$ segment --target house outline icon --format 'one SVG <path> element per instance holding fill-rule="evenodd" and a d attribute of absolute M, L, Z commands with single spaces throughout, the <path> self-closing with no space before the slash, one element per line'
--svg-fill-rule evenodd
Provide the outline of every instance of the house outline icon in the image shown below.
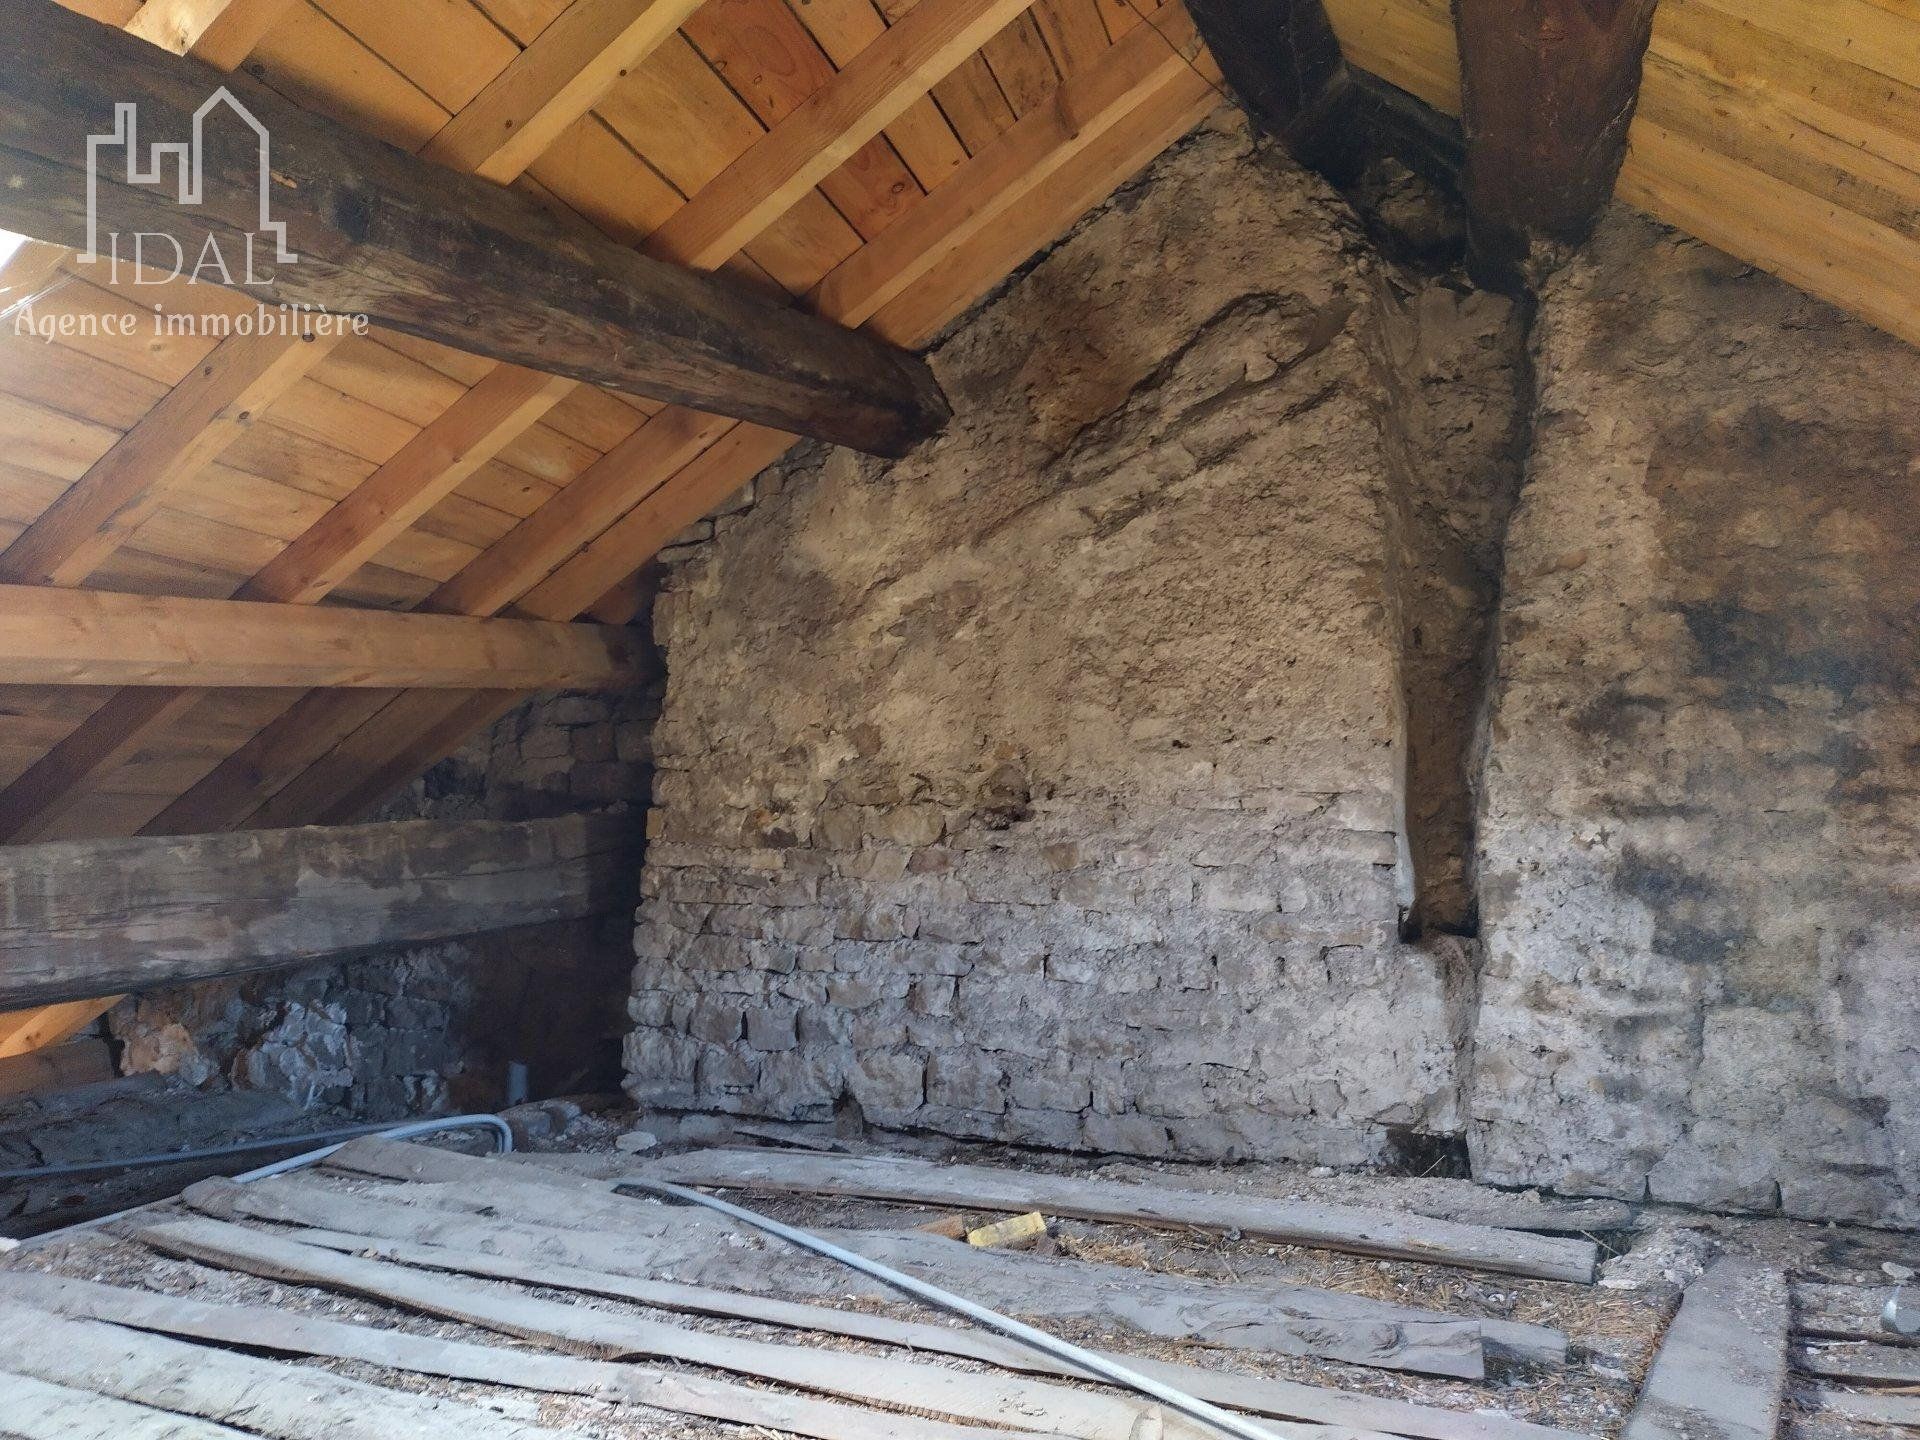
<path fill-rule="evenodd" d="M 218 105 L 224 104 L 254 131 L 257 138 L 259 217 L 258 231 L 273 234 L 278 262 L 291 263 L 299 258 L 287 248 L 285 224 L 271 219 L 270 136 L 264 124 L 223 84 L 193 114 L 191 140 L 150 144 L 150 162 L 143 170 L 138 139 L 138 104 L 121 101 L 114 106 L 114 129 L 109 133 L 87 136 L 87 260 L 98 260 L 97 203 L 100 151 L 118 144 L 126 152 L 126 180 L 129 185 L 153 185 L 162 183 L 168 157 L 175 163 L 177 201 L 184 206 L 202 203 L 204 177 L 203 138 L 207 115 Z"/>

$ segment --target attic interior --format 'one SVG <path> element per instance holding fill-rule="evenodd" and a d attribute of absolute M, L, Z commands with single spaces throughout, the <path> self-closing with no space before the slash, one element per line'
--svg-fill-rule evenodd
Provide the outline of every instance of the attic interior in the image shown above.
<path fill-rule="evenodd" d="M 1870 1440 L 1920 1428 L 1920 359 L 1920 2 L 1871 0 L 0 0 L 0 843 L 0 1437 L 329 1440 L 715 1437 L 1404 1440 Z"/>

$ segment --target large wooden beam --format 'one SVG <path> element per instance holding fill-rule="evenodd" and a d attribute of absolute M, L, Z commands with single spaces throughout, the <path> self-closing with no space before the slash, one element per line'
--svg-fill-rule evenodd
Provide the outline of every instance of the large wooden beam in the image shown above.
<path fill-rule="evenodd" d="M 299 605 L 316 604 L 556 403 L 573 383 L 502 364 L 489 374 L 238 590 L 234 599 Z M 0 843 L 39 839 L 103 777 L 204 697 L 202 689 L 144 686 L 120 691 L 0 792 Z M 0 578 L 5 578 L 6 555 L 0 555 Z"/>
<path fill-rule="evenodd" d="M 1189 0 L 1188 8 L 1235 95 L 1263 129 L 1297 153 L 1313 144 L 1344 81 L 1341 48 L 1320 0 Z"/>
<path fill-rule="evenodd" d="M 251 294 L 267 302 L 317 305 L 494 358 L 895 456 L 937 429 L 949 412 L 930 370 L 916 357 L 782 305 L 625 248 L 577 218 L 553 214 L 532 197 L 445 170 L 300 110 L 259 84 L 234 75 L 224 83 L 271 137 L 271 208 L 297 261 L 276 262 L 272 241 L 256 244 L 262 198 L 260 145 L 254 131 L 231 115 L 204 125 L 201 200 L 182 205 L 174 187 L 127 184 L 123 149 L 107 147 L 96 193 L 100 233 L 169 233 L 192 258 L 214 243 L 227 264 L 203 278 L 242 280 L 249 245 L 259 251 Z M 35 63 L 0 69 L 0 227 L 78 248 L 87 244 L 88 134 L 112 132 L 117 104 L 138 104 L 139 141 L 184 140 L 223 77 L 45 0 L 0 0 L 0 22 Z"/>
<path fill-rule="evenodd" d="M 28 586 L 0 586 L 0 684 L 240 687 L 392 687 L 471 690 L 509 686 L 539 689 L 611 689 L 637 683 L 646 671 L 641 637 L 623 628 L 366 610 L 149 596 Z"/>
<path fill-rule="evenodd" d="M 608 913 L 626 903 L 636 862 L 630 819 L 576 816 L 535 822 L 411 822 L 165 839 L 124 839 L 0 847 L 0 1006 L 19 1007 L 165 986 L 489 930 Z"/>
<path fill-rule="evenodd" d="M 1344 57 L 1321 0 L 1192 0 L 1188 9 L 1235 95 L 1261 129 L 1275 138 L 1304 166 L 1343 186 L 1356 181 L 1370 159 L 1387 154 L 1451 193 L 1459 188 L 1463 154 L 1457 123 Z"/>
<path fill-rule="evenodd" d="M 1462 71 L 1463 124 L 1467 147 L 1466 188 L 1475 268 L 1484 280 L 1502 283 L 1529 276 L 1532 265 L 1584 240 L 1598 214 L 1611 197 L 1625 154 L 1657 0 L 1454 0 L 1454 17 Z"/>

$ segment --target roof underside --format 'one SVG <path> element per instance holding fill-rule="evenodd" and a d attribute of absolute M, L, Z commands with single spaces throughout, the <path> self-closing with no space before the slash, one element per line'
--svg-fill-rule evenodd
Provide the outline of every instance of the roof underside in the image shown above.
<path fill-rule="evenodd" d="M 839 282 L 881 286 L 864 327 L 897 344 L 919 345 L 1189 128 L 1221 97 L 1178 0 L 1039 0 L 775 219 L 724 270 L 740 281 L 815 304 Z M 1920 334 L 1920 6 L 1905 0 L 1661 0 L 1620 197 L 1913 341 Z M 630 576 L 669 536 L 746 481 L 784 448 L 783 437 L 577 384 L 330 592 L 328 603 L 407 609 L 451 594 L 473 612 L 620 619 L 632 613 Z M 171 484 L 162 502 L 78 582 L 92 588 L 184 596 L 229 597 L 496 369 L 494 362 L 379 331 L 343 343 L 264 407 L 217 458 Z M 517 183 L 632 243 L 642 241 L 905 14 L 913 0 L 709 0 L 542 151 Z M 79 838 L 342 819 L 343 777 L 404 781 L 513 699 L 363 693 L 342 697 L 220 688 L 185 697 L 132 748 L 72 786 L 29 839 Z M 299 103 L 413 151 L 425 147 L 566 10 L 565 0 L 279 0 L 244 68 Z M 205 360 L 214 342 L 184 337 L 28 339 L 0 329 L 0 545 L 23 532 Z M 1348 59 L 1450 113 L 1458 113 L 1458 66 L 1447 0 L 1327 0 Z M 0 688 L 0 786 L 17 781 L 114 695 L 99 688 Z M 68 263 L 38 314 L 123 312 L 135 301 Z M 997 195 L 1020 197 L 967 239 L 944 219 Z M 140 7 L 131 0 L 67 0 L 97 20 L 124 25 Z M 166 297 L 173 309 L 237 306 L 227 293 L 200 287 Z M 1063 83 L 1100 100 L 1101 129 L 1086 126 L 1084 104 L 1057 104 Z M 616 476 L 594 465 L 622 445 Z M 880 242 L 918 210 L 924 222 Z M 632 442 L 650 424 L 658 445 Z"/>

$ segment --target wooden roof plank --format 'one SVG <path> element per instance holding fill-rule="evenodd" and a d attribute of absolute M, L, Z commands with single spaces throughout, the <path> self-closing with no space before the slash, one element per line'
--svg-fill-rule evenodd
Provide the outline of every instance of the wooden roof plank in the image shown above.
<path fill-rule="evenodd" d="M 880 309 L 866 325 L 881 333 L 919 343 L 932 336 L 1022 262 L 1071 227 L 1080 217 L 1187 131 L 1220 101 L 1218 93 L 1190 66 L 1172 73 L 1134 108 L 1054 172 L 1049 182 L 1030 191 L 1024 204 L 1007 209 L 1000 224 L 983 227 L 967 241 L 945 253 L 912 287 Z M 1161 12 L 1174 11 L 1187 29 L 1192 25 L 1178 6 L 1170 5 Z"/>
<path fill-rule="evenodd" d="M 933 98 L 928 95 L 914 102 L 882 132 L 925 190 L 932 190 L 963 165 L 969 153 Z M 870 0 L 812 0 L 796 9 L 797 19 L 806 27 L 836 68 L 843 68 L 884 32 L 887 24 Z"/>
<path fill-rule="evenodd" d="M 1016 117 L 1023 117 L 1045 102 L 1060 78 L 1032 13 L 1013 16 L 1002 30 L 985 41 L 981 47 L 981 54 L 994 74 Z"/>
<path fill-rule="evenodd" d="M 0 554 L 0 579 L 13 583 L 71 586 L 80 583 L 137 528 L 158 504 L 172 478 L 213 460 L 262 410 L 295 384 L 326 352 L 331 342 L 297 335 L 233 336 L 222 342 L 197 371 L 170 392 L 39 519 Z"/>
<path fill-rule="evenodd" d="M 699 8 L 700 0 L 576 0 L 456 116 L 421 151 L 425 158 L 502 183 L 510 182 L 542 156 L 557 139 L 591 109 L 612 85 L 637 65 Z"/>
<path fill-rule="evenodd" d="M 1014 15 L 1020 14 L 1031 0 L 924 0 L 698 193 L 648 240 L 650 253 L 701 268 L 711 268 L 739 248 L 926 93 Z"/>
<path fill-rule="evenodd" d="M 351 733 L 373 717 L 393 697 L 385 692 L 358 690 L 307 691 L 142 828 L 142 834 L 192 834 L 238 826 L 269 797 L 320 760 L 344 733 Z"/>
<path fill-rule="evenodd" d="M 977 155 L 953 181 L 895 229 L 863 249 L 828 275 L 808 299 L 820 312 L 852 326 L 863 323 L 1027 197 L 1134 111 L 1157 89 L 1180 78 L 1190 68 L 1157 29 L 1142 26 L 1109 51 L 1099 64 L 1066 80 L 1050 105 L 1027 116 Z"/>
<path fill-rule="evenodd" d="M 770 130 L 837 78 L 834 66 L 818 42 L 782 0 L 708 0 L 690 20 L 685 32 L 711 64 Z M 877 235 L 923 194 L 918 181 L 880 132 L 851 149 L 841 162 L 820 175 L 817 187 L 864 239 Z"/>

